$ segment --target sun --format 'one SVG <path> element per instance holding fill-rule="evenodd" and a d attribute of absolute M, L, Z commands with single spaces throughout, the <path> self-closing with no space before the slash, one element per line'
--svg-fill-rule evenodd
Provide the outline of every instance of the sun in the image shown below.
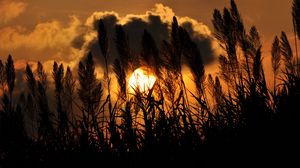
<path fill-rule="evenodd" d="M 156 77 L 144 68 L 137 68 L 132 74 L 129 79 L 129 88 L 130 92 L 134 93 L 137 91 L 144 93 L 146 93 L 154 86 L 156 79 Z"/>

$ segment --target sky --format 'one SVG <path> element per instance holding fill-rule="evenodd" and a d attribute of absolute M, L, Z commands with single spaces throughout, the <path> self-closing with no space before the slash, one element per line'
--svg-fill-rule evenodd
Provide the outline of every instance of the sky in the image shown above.
<path fill-rule="evenodd" d="M 176 15 L 180 23 L 184 25 L 193 35 L 194 40 L 198 40 L 200 49 L 202 49 L 205 55 L 218 55 L 220 52 L 213 37 L 213 28 L 211 23 L 213 10 L 216 8 L 222 10 L 225 6 L 229 7 L 230 0 L 75 0 L 0 0 L 0 59 L 5 60 L 10 53 L 19 65 L 24 66 L 27 62 L 41 61 L 50 67 L 54 60 L 75 66 L 87 50 L 94 50 L 95 54 L 97 50 L 93 49 L 95 37 L 96 39 L 94 24 L 99 17 L 106 17 L 111 26 L 118 23 L 126 26 L 129 30 L 137 24 L 144 28 L 149 28 L 153 29 L 152 34 L 159 34 L 156 38 L 158 41 L 164 38 L 167 32 L 166 25 L 170 23 L 172 15 Z M 291 0 L 236 0 L 240 12 L 248 29 L 253 25 L 257 27 L 262 37 L 263 46 L 263 54 L 267 55 L 269 54 L 272 41 L 275 35 L 280 35 L 280 31 L 284 31 L 292 38 Z M 130 33 L 135 36 L 135 31 Z M 134 38 L 130 41 L 137 41 Z M 134 30 L 138 32 L 141 30 Z"/>

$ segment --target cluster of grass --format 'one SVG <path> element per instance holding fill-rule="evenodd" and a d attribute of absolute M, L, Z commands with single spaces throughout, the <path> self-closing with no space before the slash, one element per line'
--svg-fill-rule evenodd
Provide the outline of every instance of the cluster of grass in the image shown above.
<path fill-rule="evenodd" d="M 65 72 L 64 65 L 54 62 L 52 76 L 55 87 L 55 107 L 50 107 L 47 92 L 49 80 L 40 62 L 34 72 L 28 64 L 25 70 L 27 90 L 17 98 L 13 95 L 15 80 L 15 72 L 13 60 L 10 55 L 5 64 L 0 61 L 0 80 L 2 88 L 2 107 L 0 113 L 0 165 L 9 166 L 25 165 L 32 167 L 52 167 L 63 164 L 67 166 L 90 165 L 104 165 L 129 167 L 154 165 L 160 161 L 169 162 L 165 165 L 184 163 L 202 163 L 208 158 L 224 154 L 234 149 L 248 150 L 250 146 L 262 146 L 273 148 L 286 145 L 296 145 L 299 132 L 299 117 L 298 106 L 300 95 L 300 72 L 296 56 L 292 52 L 290 44 L 285 33 L 275 38 L 272 48 L 272 66 L 274 74 L 274 87 L 267 87 L 262 61 L 260 37 L 256 28 L 251 26 L 249 33 L 245 28 L 234 0 L 229 8 L 224 8 L 223 12 L 215 10 L 213 14 L 213 22 L 216 38 L 225 52 L 219 58 L 220 74 L 214 78 L 210 75 L 206 75 L 201 53 L 186 30 L 179 26 L 174 16 L 170 32 L 170 39 L 162 42 L 162 46 L 158 48 L 150 33 L 145 30 L 142 39 L 142 51 L 139 57 L 132 57 L 127 36 L 121 24 L 116 26 L 116 46 L 119 56 L 113 63 L 112 69 L 110 69 L 110 57 L 107 31 L 102 20 L 99 21 L 98 41 L 105 64 L 103 81 L 96 78 L 94 61 L 91 52 L 78 66 L 76 80 L 69 66 Z M 143 66 L 152 70 L 157 78 L 155 86 L 146 92 L 140 92 L 137 88 L 134 93 L 129 93 L 126 78 L 138 66 Z M 183 80 L 182 64 L 189 65 L 197 91 L 191 92 Z M 112 71 L 117 78 L 119 88 L 117 100 L 111 98 L 111 75 Z M 297 13 L 300 1 L 294 1 L 294 18 L 300 17 Z M 298 22 L 295 18 L 295 28 Z"/>

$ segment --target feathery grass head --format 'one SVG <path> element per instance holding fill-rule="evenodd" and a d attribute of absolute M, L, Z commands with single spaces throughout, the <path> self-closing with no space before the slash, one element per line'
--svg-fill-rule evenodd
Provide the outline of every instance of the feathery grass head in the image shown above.
<path fill-rule="evenodd" d="M 73 92 L 74 94 L 76 80 L 74 78 L 71 70 L 69 66 L 67 66 L 67 68 L 63 82 L 65 90 L 66 90 L 66 96 L 70 98 L 71 99 L 73 99 Z"/>
<path fill-rule="evenodd" d="M 121 65 L 120 61 L 117 59 L 115 59 L 113 66 L 113 70 L 117 78 L 118 84 L 120 88 L 120 89 L 119 93 L 122 98 L 126 97 L 126 74 L 124 69 Z"/>
<path fill-rule="evenodd" d="M 0 81 L 1 87 L 3 87 L 2 89 L 4 89 L 4 87 L 6 81 L 6 76 L 5 67 L 2 62 L 2 60 L 0 60 Z"/>
<path fill-rule="evenodd" d="M 36 80 L 32 71 L 31 67 L 27 64 L 26 67 L 26 75 L 27 85 L 29 89 L 33 95 L 35 94 L 37 86 L 36 87 L 37 83 L 36 85 Z"/>
<path fill-rule="evenodd" d="M 133 70 L 132 64 L 133 62 L 131 55 L 130 49 L 129 40 L 124 29 L 122 25 L 116 25 L 115 30 L 116 28 L 116 37 L 115 42 L 117 50 L 120 60 L 120 62 L 122 66 L 126 72 L 129 70 Z"/>
<path fill-rule="evenodd" d="M 200 52 L 197 46 L 192 40 L 189 35 L 187 31 L 183 29 L 180 29 L 181 42 L 183 47 L 183 55 L 185 56 L 188 65 L 191 70 L 193 77 L 195 81 L 194 81 L 199 92 L 199 94 L 203 94 L 203 82 L 205 78 L 205 71 L 201 53 Z"/>
<path fill-rule="evenodd" d="M 274 39 L 272 46 L 272 52 L 271 50 L 272 58 L 272 68 L 275 75 L 277 75 L 279 67 L 280 67 L 281 51 L 280 43 L 278 38 L 277 35 Z"/>
<path fill-rule="evenodd" d="M 162 63 L 161 59 L 159 55 L 159 51 L 153 38 L 151 34 L 146 30 L 145 29 L 143 34 L 142 41 L 142 48 L 141 55 L 143 62 L 143 64 L 146 64 L 146 66 L 153 68 L 155 72 L 156 76 L 161 76 L 160 74 L 160 70 Z"/>
<path fill-rule="evenodd" d="M 294 70 L 293 63 L 291 62 L 293 62 L 292 58 L 293 60 L 293 55 L 291 47 L 286 34 L 285 32 L 281 32 L 280 41 L 281 49 L 281 53 L 284 59 L 286 67 L 289 72 L 293 72 Z"/>
<path fill-rule="evenodd" d="M 105 57 L 107 57 L 108 47 L 108 36 L 107 32 L 103 19 L 101 19 L 99 20 L 98 31 L 98 39 L 100 48 L 103 56 Z M 104 58 L 106 59 L 108 58 Z"/>
<path fill-rule="evenodd" d="M 254 26 L 253 25 L 250 29 L 249 34 L 251 41 L 253 45 L 256 50 L 261 47 L 262 43 L 261 45 L 260 37 L 259 33 L 256 27 Z"/>
<path fill-rule="evenodd" d="M 53 74 L 53 78 L 55 82 L 56 91 L 57 93 L 61 93 L 61 92 L 63 88 L 63 83 L 64 69 L 62 63 L 59 67 L 58 64 L 55 62 L 54 61 L 52 76 Z"/>
<path fill-rule="evenodd" d="M 47 79 L 47 75 L 45 71 L 44 70 L 43 65 L 40 61 L 39 63 L 38 61 L 37 66 L 36 72 L 38 81 L 39 81 L 44 89 L 47 90 L 48 81 Z"/>
<path fill-rule="evenodd" d="M 7 59 L 5 70 L 6 74 L 6 79 L 8 86 L 9 92 L 12 93 L 13 89 L 14 91 L 15 81 L 15 73 L 14 62 L 11 55 L 9 55 Z"/>
<path fill-rule="evenodd" d="M 257 81 L 261 79 L 262 63 L 261 53 L 261 49 L 260 47 L 257 51 L 257 52 L 254 58 L 253 69 L 253 74 L 255 81 Z"/>
<path fill-rule="evenodd" d="M 178 72 L 181 71 L 181 60 L 182 50 L 182 46 L 180 38 L 179 32 L 181 28 L 178 24 L 177 18 L 174 15 L 171 29 L 171 44 L 169 45 L 171 50 L 170 51 L 172 62 L 176 72 L 182 73 Z"/>
<path fill-rule="evenodd" d="M 292 13 L 294 25 L 297 33 L 298 39 L 300 39 L 300 0 L 293 0 L 292 9 Z"/>

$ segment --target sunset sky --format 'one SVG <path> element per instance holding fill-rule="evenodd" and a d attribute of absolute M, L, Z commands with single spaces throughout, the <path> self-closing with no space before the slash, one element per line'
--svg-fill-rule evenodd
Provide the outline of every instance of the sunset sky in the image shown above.
<path fill-rule="evenodd" d="M 213 28 L 211 23 L 213 10 L 216 8 L 222 10 L 225 6 L 229 7 L 229 0 L 75 0 L 0 0 L 0 57 L 2 60 L 6 59 L 8 54 L 12 54 L 15 60 L 21 60 L 22 62 L 35 61 L 39 60 L 45 63 L 55 60 L 64 62 L 70 64 L 76 64 L 80 56 L 84 54 L 83 50 L 92 46 L 91 42 L 95 37 L 92 26 L 92 22 L 99 17 L 106 15 L 118 16 L 118 23 L 127 24 L 132 17 L 146 19 L 149 15 L 149 10 L 154 15 L 158 15 L 163 23 L 169 23 L 172 14 L 178 16 L 181 23 L 191 23 L 191 32 L 194 32 L 195 39 L 200 39 L 204 36 L 212 36 Z M 267 55 L 270 49 L 270 45 L 275 35 L 279 35 L 282 30 L 286 32 L 292 38 L 291 0 L 235 0 L 238 6 L 241 14 L 248 28 L 252 25 L 256 25 L 262 37 L 262 41 L 264 46 L 264 54 Z M 218 50 L 216 46 L 212 46 L 212 50 Z M 109 14 L 104 11 L 114 11 Z M 162 38 L 158 36 L 158 41 Z M 211 50 L 206 50 L 205 54 Z"/>
<path fill-rule="evenodd" d="M 300 60 L 300 0 L 0 0 L 0 167 L 77 167 L 81 165 L 88 167 L 98 166 L 121 167 L 176 167 L 183 165 L 190 167 L 219 163 L 233 165 L 242 160 L 254 163 L 276 163 L 280 161 L 294 165 L 296 147 L 299 143 Z M 291 152 L 277 149 L 295 149 Z M 267 159 L 266 155 L 278 159 Z"/>

